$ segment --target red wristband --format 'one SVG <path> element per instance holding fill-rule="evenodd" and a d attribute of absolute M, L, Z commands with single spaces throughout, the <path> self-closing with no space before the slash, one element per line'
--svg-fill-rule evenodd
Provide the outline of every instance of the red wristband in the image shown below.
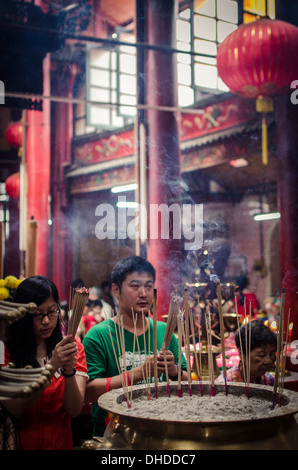
<path fill-rule="evenodd" d="M 125 373 L 123 373 L 124 379 L 124 384 L 125 386 L 129 386 L 130 385 L 129 376 L 129 372 L 126 372 L 127 376 L 127 380 L 125 377 Z"/>
<path fill-rule="evenodd" d="M 110 383 L 112 378 L 110 377 L 108 378 L 107 379 L 106 388 L 106 392 L 108 392 L 110 388 Z"/>

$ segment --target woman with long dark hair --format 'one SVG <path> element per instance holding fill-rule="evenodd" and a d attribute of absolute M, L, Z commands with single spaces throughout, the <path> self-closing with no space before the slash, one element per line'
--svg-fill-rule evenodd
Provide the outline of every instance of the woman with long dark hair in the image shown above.
<path fill-rule="evenodd" d="M 88 377 L 84 349 L 80 341 L 74 339 L 72 335 L 63 337 L 61 332 L 59 298 L 57 289 L 53 282 L 42 276 L 34 276 L 24 280 L 17 289 L 14 300 L 15 302 L 24 303 L 35 302 L 38 308 L 35 314 L 27 314 L 18 321 L 8 326 L 5 335 L 5 363 L 13 362 L 17 368 L 29 365 L 36 369 L 50 363 L 54 374 L 50 385 L 45 390 L 36 392 L 26 399 L 22 398 L 3 401 L 3 404 L 11 415 L 17 419 L 17 429 L 19 437 L 19 448 L 33 450 L 67 450 L 73 448 L 72 440 L 71 419 L 79 414 L 83 406 L 86 384 Z"/>

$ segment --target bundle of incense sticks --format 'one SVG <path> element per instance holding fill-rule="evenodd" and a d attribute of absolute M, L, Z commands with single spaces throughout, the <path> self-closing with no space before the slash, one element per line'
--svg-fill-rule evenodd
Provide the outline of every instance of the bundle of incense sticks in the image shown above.
<path fill-rule="evenodd" d="M 69 308 L 71 313 L 68 325 L 68 329 L 67 334 L 75 337 L 78 329 L 89 294 L 89 290 L 84 287 L 81 288 L 71 289 L 70 292 Z"/>
<path fill-rule="evenodd" d="M 226 364 L 225 353 L 224 332 L 224 327 L 223 316 L 222 305 L 221 288 L 219 280 L 217 283 L 217 293 L 218 305 L 218 309 L 220 324 L 221 347 L 222 353 L 223 373 L 225 385 L 225 391 L 226 395 L 228 394 L 227 383 L 227 377 Z"/>

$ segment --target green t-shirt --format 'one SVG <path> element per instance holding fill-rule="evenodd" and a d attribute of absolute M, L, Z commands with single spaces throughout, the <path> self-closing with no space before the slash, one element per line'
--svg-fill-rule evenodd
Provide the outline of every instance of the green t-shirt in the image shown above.
<path fill-rule="evenodd" d="M 112 377 L 119 374 L 118 366 L 120 371 L 124 371 L 122 362 L 124 362 L 120 338 L 119 326 L 115 324 L 113 319 L 109 319 L 93 327 L 88 331 L 83 341 L 87 361 L 88 373 L 90 379 Z M 124 329 L 125 359 L 127 371 L 137 366 L 144 362 L 146 357 L 154 354 L 153 343 L 153 322 L 150 318 L 150 327 L 145 333 L 138 336 L 134 343 L 134 334 Z M 91 404 L 91 410 L 95 436 L 102 436 L 105 430 L 105 419 L 107 416 L 106 412 L 100 408 L 96 402 Z M 161 351 L 166 327 L 166 323 L 158 321 L 156 329 L 157 333 L 157 351 Z M 174 355 L 176 364 L 178 364 L 179 356 L 179 345 L 175 335 L 173 335 L 168 348 Z M 186 362 L 183 353 L 181 356 L 182 369 L 186 371 Z M 158 378 L 161 382 L 167 380 L 164 373 Z M 150 379 L 154 383 L 154 376 Z M 114 340 L 112 346 L 111 336 Z M 149 339 L 150 341 L 150 352 L 149 349 Z M 115 353 L 117 357 L 117 363 L 115 357 Z"/>

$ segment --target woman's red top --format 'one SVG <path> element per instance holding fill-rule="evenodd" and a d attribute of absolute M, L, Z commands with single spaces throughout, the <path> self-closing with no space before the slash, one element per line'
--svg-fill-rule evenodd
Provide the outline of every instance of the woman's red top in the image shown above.
<path fill-rule="evenodd" d="M 52 378 L 51 385 L 46 388 L 36 403 L 17 420 L 18 444 L 18 449 L 29 450 L 73 450 L 73 445 L 71 422 L 71 417 L 66 412 L 64 408 L 64 390 L 65 378 L 57 371 Z M 86 361 L 84 348 L 80 340 L 76 339 L 78 350 L 76 367 L 77 373 L 88 377 Z M 5 364 L 11 362 L 10 355 L 6 348 L 5 355 Z"/>

